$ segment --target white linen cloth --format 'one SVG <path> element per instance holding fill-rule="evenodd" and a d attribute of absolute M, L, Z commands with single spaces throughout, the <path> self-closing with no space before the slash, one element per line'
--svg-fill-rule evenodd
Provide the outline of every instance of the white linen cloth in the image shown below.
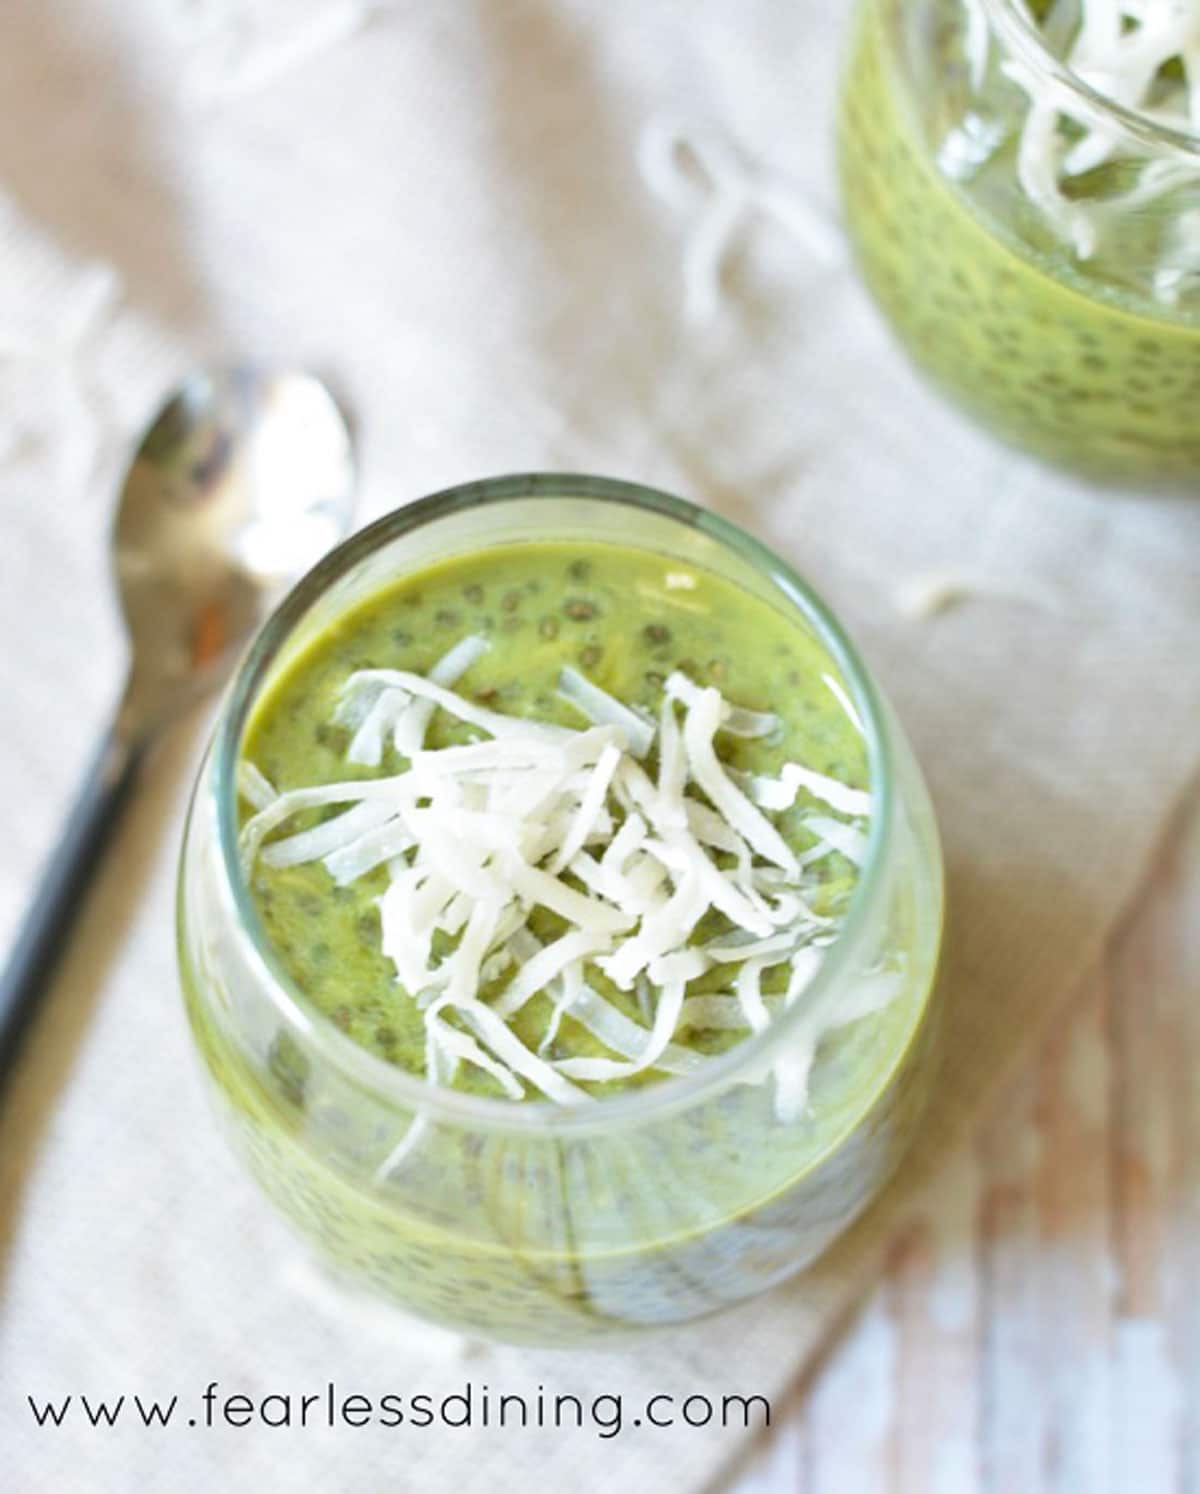
<path fill-rule="evenodd" d="M 0 1117 L 0 1483 L 11 1490 L 431 1490 L 700 1488 L 744 1442 L 720 1427 L 573 1431 L 243 1428 L 35 1428 L 25 1396 L 179 1394 L 188 1414 L 211 1379 L 225 1392 L 447 1393 L 470 1379 L 500 1392 L 623 1393 L 628 1411 L 653 1392 L 782 1396 L 865 1279 L 895 1224 L 1038 1033 L 1132 893 L 1200 752 L 1200 504 L 1090 491 L 997 448 L 917 385 L 871 311 L 839 248 L 829 132 L 844 7 L 770 0 L 452 0 L 367 6 L 331 0 L 6 0 L 0 14 L 0 817 L 0 945 L 8 938 L 117 688 L 124 654 L 106 585 L 105 535 L 122 449 L 177 372 L 202 355 L 237 353 L 312 365 L 332 376 L 360 419 L 367 517 L 458 479 L 528 468 L 592 470 L 659 483 L 744 522 L 795 562 L 836 605 L 899 709 L 931 782 L 946 842 L 951 892 L 946 1070 L 927 1129 L 895 1192 L 805 1279 L 727 1317 L 601 1355 L 487 1350 L 461 1362 L 374 1309 L 334 1310 L 297 1276 L 292 1241 L 227 1154 L 208 1116 L 174 981 L 172 878 L 184 800 L 205 722 L 182 723 L 158 756 L 92 898 Z M 907 604 L 964 584 L 962 604 L 930 618 Z"/>

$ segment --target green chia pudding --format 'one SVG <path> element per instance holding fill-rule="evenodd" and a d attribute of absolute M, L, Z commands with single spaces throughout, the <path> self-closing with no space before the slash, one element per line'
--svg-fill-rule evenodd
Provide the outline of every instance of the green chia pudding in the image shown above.
<path fill-rule="evenodd" d="M 1123 155 L 1095 115 L 1033 111 L 1029 98 L 1045 103 L 1036 61 L 1014 62 L 1003 41 L 985 31 L 991 5 L 978 0 L 865 0 L 860 7 L 843 86 L 839 131 L 839 164 L 845 215 L 864 281 L 913 360 L 945 393 L 1004 439 L 1054 462 L 1104 480 L 1174 484 L 1194 478 L 1200 467 L 1200 162 L 1156 158 L 1152 146 Z M 1184 88 L 1177 58 L 1167 57 L 1134 106 L 1163 110 Z M 1045 44 L 1069 63 L 1085 42 L 1061 18 L 1103 8 L 1089 4 L 1058 6 Z M 1109 45 L 1121 63 L 1124 34 Z"/>
<path fill-rule="evenodd" d="M 872 805 L 866 745 L 844 681 L 822 643 L 796 618 L 716 574 L 660 554 L 607 543 L 505 543 L 426 566 L 346 609 L 288 657 L 256 699 L 242 736 L 239 823 L 251 918 L 272 962 L 337 1051 L 360 1055 L 339 1072 L 292 1030 L 260 1015 L 251 1041 L 225 1015 L 240 998 L 214 999 L 184 930 L 183 974 L 190 1014 L 232 1137 L 265 1190 L 328 1260 L 408 1309 L 471 1333 L 517 1341 L 567 1342 L 694 1316 L 771 1285 L 813 1257 L 883 1183 L 906 1145 L 928 1088 L 930 967 L 916 955 L 919 895 L 904 884 L 893 890 L 888 938 L 849 987 L 806 1010 L 804 992 L 839 937 L 863 871 Z M 609 1103 L 695 1079 L 793 1008 L 807 1012 L 792 1041 L 700 1105 L 678 1105 L 640 1125 L 606 1125 Z M 405 1103 L 385 1113 L 362 1098 L 366 1058 L 409 1079 Z M 452 1109 L 480 1099 L 528 1124 L 477 1124 Z M 554 1114 L 597 1120 L 556 1134 Z M 452 1112 L 422 1109 L 421 1092 L 444 1096 Z"/>

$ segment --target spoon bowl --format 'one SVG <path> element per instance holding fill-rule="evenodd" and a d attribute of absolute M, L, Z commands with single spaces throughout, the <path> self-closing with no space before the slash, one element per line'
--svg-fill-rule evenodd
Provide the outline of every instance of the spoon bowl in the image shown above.
<path fill-rule="evenodd" d="M 119 724 L 133 738 L 152 731 L 224 677 L 235 656 L 262 619 L 280 584 L 301 574 L 348 531 L 353 510 L 355 467 L 351 438 L 344 417 L 324 385 L 311 376 L 241 366 L 193 374 L 166 402 L 145 434 L 126 476 L 114 527 L 114 564 L 117 586 L 131 644 L 131 670 Z"/>

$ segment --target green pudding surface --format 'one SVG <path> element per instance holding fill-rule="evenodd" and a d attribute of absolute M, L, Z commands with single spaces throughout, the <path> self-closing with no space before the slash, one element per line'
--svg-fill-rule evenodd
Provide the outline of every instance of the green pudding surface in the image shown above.
<path fill-rule="evenodd" d="M 827 681 L 837 670 L 812 635 L 766 602 L 717 576 L 648 552 L 608 544 L 503 544 L 420 571 L 342 616 L 294 660 L 259 703 L 245 735 L 243 754 L 280 790 L 402 771 L 406 763 L 390 748 L 378 770 L 346 764 L 350 729 L 331 724 L 344 683 L 357 669 L 398 668 L 424 674 L 465 635 L 482 635 L 491 646 L 453 688 L 492 710 L 580 728 L 588 722 L 556 692 L 560 670 L 570 664 L 620 701 L 658 715 L 667 674 L 680 669 L 700 684 L 715 684 L 730 703 L 777 714 L 780 726 L 766 738 L 720 737 L 720 755 L 733 768 L 771 775 L 793 760 L 852 787 L 867 787 L 865 743 Z M 425 1073 L 425 1026 L 421 1011 L 382 951 L 378 900 L 389 878 L 384 867 L 340 888 L 320 863 L 277 869 L 259 860 L 252 871 L 251 895 L 266 939 L 302 994 L 359 1045 L 418 1076 Z M 857 879 L 854 864 L 836 852 L 813 864 L 810 904 L 818 915 L 843 913 Z M 567 1014 L 545 1056 L 551 1059 L 610 1055 L 598 1039 Z M 802 791 L 794 807 L 776 819 L 783 836 L 800 853 L 816 840 L 803 819 L 829 809 Z M 517 1013 L 512 1028 L 528 1048 L 537 1050 L 551 1019 L 553 1000 L 543 991 Z M 647 1023 L 635 992 L 619 990 L 597 966 L 588 965 L 588 983 L 635 1021 Z M 437 748 L 473 740 L 475 730 L 438 710 L 425 741 Z M 745 1032 L 688 1029 L 677 1041 L 709 1054 L 741 1041 Z M 468 1062 L 458 1065 L 452 1084 L 467 1091 L 500 1098 L 500 1085 L 486 1071 Z M 584 1085 L 596 1095 L 664 1078 L 653 1068 L 630 1077 Z M 733 926 L 713 909 L 691 935 L 694 943 L 729 932 Z M 729 989 L 727 966 L 690 982 L 689 995 Z M 539 908 L 532 929 L 545 942 L 566 931 L 556 915 Z M 789 968 L 782 964 L 763 973 L 764 995 L 784 990 Z M 336 809 L 295 817 L 282 833 L 292 834 Z M 285 1046 L 276 1057 L 285 1074 L 289 1057 Z"/>
<path fill-rule="evenodd" d="M 1009 141 L 964 185 L 949 180 L 935 160 L 937 145 L 954 122 L 963 88 L 961 61 L 947 61 L 939 77 L 934 25 L 923 36 L 933 73 L 919 86 L 899 69 L 905 19 L 897 0 L 863 0 L 844 82 L 839 131 L 839 165 L 846 218 L 864 280 L 913 360 L 948 395 L 1003 438 L 1049 460 L 1106 480 L 1173 482 L 1200 473 L 1200 318 L 1136 289 L 1136 280 L 1168 225 L 1154 207 L 1129 215 L 1109 247 L 1092 261 L 1077 262 L 1027 201 L 1016 203 L 1015 141 Z M 958 3 L 946 5 L 943 18 L 949 33 L 962 15 Z"/>

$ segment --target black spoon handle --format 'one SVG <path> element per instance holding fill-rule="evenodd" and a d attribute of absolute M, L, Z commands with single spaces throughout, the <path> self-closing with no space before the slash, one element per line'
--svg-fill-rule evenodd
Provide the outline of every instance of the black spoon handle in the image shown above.
<path fill-rule="evenodd" d="M 6 965 L 0 973 L 0 1087 L 8 1078 L 25 1032 L 49 984 L 54 969 L 66 945 L 89 882 L 137 778 L 143 749 L 124 740 L 114 727 L 104 737 L 27 910 Z"/>

